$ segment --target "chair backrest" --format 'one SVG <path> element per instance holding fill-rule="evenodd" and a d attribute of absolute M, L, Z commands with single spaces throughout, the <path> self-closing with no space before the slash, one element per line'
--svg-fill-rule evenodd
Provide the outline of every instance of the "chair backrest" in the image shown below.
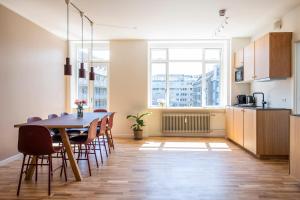
<path fill-rule="evenodd" d="M 88 132 L 88 137 L 86 141 L 85 140 L 85 144 L 88 144 L 92 142 L 96 137 L 97 133 L 97 129 L 98 121 L 100 119 L 96 118 L 98 119 L 93 120 L 90 124 Z"/>
<path fill-rule="evenodd" d="M 107 112 L 107 110 L 105 109 L 95 109 L 94 112 Z"/>
<path fill-rule="evenodd" d="M 38 117 L 30 117 L 27 119 L 27 123 L 29 123 L 42 120 L 42 118 Z"/>
<path fill-rule="evenodd" d="M 49 119 L 57 118 L 59 116 L 56 114 L 49 114 L 48 116 L 48 120 Z"/>
<path fill-rule="evenodd" d="M 108 128 L 111 129 L 112 129 L 113 125 L 113 121 L 115 113 L 116 112 L 112 112 L 108 119 Z"/>
<path fill-rule="evenodd" d="M 99 123 L 100 129 L 98 134 L 100 135 L 105 134 L 107 122 L 108 119 L 106 115 L 105 117 L 103 117 Z"/>
<path fill-rule="evenodd" d="M 60 116 L 65 116 L 70 114 L 66 112 L 64 112 L 60 114 L 62 115 Z"/>
<path fill-rule="evenodd" d="M 18 151 L 24 154 L 29 155 L 48 155 L 54 153 L 54 150 L 52 145 L 52 141 L 51 137 L 50 132 L 46 127 L 34 125 L 26 125 L 19 128 L 18 143 Z"/>

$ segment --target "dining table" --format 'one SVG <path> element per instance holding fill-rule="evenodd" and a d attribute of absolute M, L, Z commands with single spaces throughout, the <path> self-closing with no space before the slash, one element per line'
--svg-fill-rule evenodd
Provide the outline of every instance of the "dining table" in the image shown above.
<path fill-rule="evenodd" d="M 33 122 L 29 123 L 23 123 L 14 125 L 15 128 L 18 128 L 22 126 L 29 125 L 36 125 L 43 126 L 49 129 L 58 129 L 62 139 L 62 142 L 66 152 L 76 181 L 82 181 L 82 176 L 79 169 L 78 165 L 74 156 L 68 134 L 67 135 L 66 129 L 79 129 L 88 127 L 92 121 L 98 118 L 100 122 L 105 116 L 110 116 L 111 112 L 85 112 L 82 117 L 77 117 L 77 114 L 71 114 L 51 119 L 47 119 Z M 34 173 L 35 168 L 34 165 L 30 165 L 25 178 L 26 180 L 30 180 Z M 31 163 L 32 164 L 36 163 L 37 156 L 33 156 Z"/>

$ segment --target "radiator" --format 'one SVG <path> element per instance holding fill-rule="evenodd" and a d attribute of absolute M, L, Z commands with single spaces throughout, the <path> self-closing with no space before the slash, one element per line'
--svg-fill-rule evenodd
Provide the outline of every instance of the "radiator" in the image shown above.
<path fill-rule="evenodd" d="M 162 133 L 166 134 L 187 133 L 209 133 L 210 131 L 210 113 L 162 113 Z"/>

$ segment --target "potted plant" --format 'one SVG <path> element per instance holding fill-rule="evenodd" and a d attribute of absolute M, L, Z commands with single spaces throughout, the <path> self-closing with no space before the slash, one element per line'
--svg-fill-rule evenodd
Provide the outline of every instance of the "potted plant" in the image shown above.
<path fill-rule="evenodd" d="M 135 140 L 139 140 L 143 139 L 143 131 L 142 127 L 145 126 L 144 120 L 142 118 L 146 116 L 152 114 L 150 113 L 144 113 L 140 115 L 139 114 L 138 112 L 136 115 L 129 115 L 128 114 L 127 119 L 131 119 L 135 120 L 135 122 L 131 127 L 134 133 L 134 138 Z"/>

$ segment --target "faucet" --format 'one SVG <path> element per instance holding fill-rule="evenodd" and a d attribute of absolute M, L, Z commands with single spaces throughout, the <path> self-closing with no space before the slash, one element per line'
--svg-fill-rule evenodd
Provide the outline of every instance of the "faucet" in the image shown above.
<path fill-rule="evenodd" d="M 254 92 L 253 95 L 253 97 L 255 101 L 255 105 L 257 106 L 256 102 L 257 104 L 256 100 L 255 95 L 259 94 L 262 95 L 262 107 L 265 108 L 265 104 L 267 104 L 267 103 L 264 99 L 264 93 L 262 92 Z"/>

